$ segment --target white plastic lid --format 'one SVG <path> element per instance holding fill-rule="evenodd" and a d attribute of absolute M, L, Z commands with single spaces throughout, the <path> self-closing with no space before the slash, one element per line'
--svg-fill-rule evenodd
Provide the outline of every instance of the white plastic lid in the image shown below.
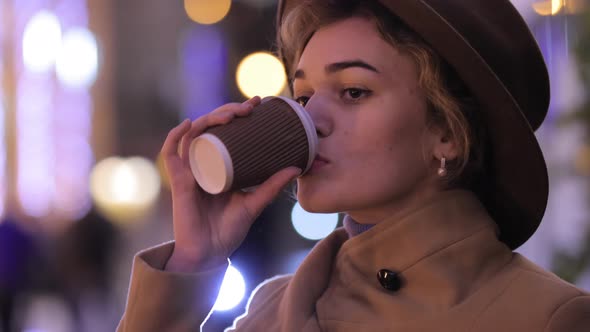
<path fill-rule="evenodd" d="M 214 135 L 206 133 L 194 139 L 189 149 L 189 156 L 190 166 L 194 177 L 202 189 L 211 194 L 218 194 L 227 191 L 232 185 L 234 174 L 232 161 L 227 149 L 220 139 Z"/>

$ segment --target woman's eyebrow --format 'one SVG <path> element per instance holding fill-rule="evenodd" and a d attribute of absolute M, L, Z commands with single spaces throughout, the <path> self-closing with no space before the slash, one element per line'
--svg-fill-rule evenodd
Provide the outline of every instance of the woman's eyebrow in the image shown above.
<path fill-rule="evenodd" d="M 346 61 L 334 63 L 330 64 L 325 67 L 325 72 L 329 74 L 344 70 L 350 68 L 356 67 L 366 69 L 372 71 L 376 73 L 381 73 L 375 67 L 362 60 L 354 60 L 350 61 Z"/>
<path fill-rule="evenodd" d="M 366 69 L 376 73 L 380 73 L 378 69 L 364 61 L 360 60 L 353 60 L 349 61 L 345 61 L 329 64 L 325 66 L 325 72 L 328 74 L 332 74 L 346 69 L 355 67 L 360 68 Z M 295 71 L 293 76 L 293 80 L 298 79 L 305 79 L 305 73 L 301 68 Z"/>

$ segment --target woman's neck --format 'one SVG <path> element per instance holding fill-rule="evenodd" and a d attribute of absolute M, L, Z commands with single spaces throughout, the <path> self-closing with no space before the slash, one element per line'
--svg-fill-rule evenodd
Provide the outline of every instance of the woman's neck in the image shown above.
<path fill-rule="evenodd" d="M 357 223 L 370 225 L 377 224 L 383 220 L 393 218 L 400 219 L 423 206 L 434 199 L 441 194 L 440 190 L 433 188 L 429 190 L 415 191 L 408 195 L 404 195 L 401 197 L 392 199 L 382 204 L 376 206 L 348 211 L 345 213 L 348 215 Z"/>

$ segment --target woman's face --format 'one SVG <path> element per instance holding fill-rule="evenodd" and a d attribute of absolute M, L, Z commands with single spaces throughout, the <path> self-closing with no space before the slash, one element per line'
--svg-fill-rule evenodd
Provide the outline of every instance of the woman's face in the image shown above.
<path fill-rule="evenodd" d="M 299 61 L 294 78 L 294 98 L 304 105 L 316 124 L 319 138 L 319 158 L 328 162 L 316 161 L 311 171 L 298 179 L 298 199 L 303 208 L 309 211 L 322 213 L 347 212 L 358 222 L 375 223 L 390 215 L 410 208 L 435 193 L 436 171 L 440 163 L 435 157 L 442 138 L 427 125 L 425 96 L 418 85 L 417 68 L 409 57 L 400 53 L 392 46 L 381 38 L 373 22 L 363 18 L 350 18 L 327 26 L 317 31 L 306 46 Z"/>

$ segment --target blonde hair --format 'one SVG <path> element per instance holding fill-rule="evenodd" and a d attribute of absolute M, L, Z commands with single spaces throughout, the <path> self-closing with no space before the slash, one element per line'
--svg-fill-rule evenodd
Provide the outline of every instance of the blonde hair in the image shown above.
<path fill-rule="evenodd" d="M 376 1 L 350 0 L 304 0 L 283 19 L 278 34 L 278 52 L 284 63 L 289 76 L 291 78 L 297 62 L 310 38 L 319 28 L 350 17 L 364 17 L 373 21 L 382 38 L 401 52 L 409 56 L 417 66 L 419 75 L 418 81 L 425 94 L 428 107 L 428 124 L 442 128 L 455 143 L 459 151 L 458 158 L 447 163 L 448 172 L 445 181 L 449 186 L 471 187 L 473 181 L 484 172 L 484 151 L 486 135 L 477 113 L 479 105 L 452 68 L 417 34 L 408 27 L 385 7 Z"/>

